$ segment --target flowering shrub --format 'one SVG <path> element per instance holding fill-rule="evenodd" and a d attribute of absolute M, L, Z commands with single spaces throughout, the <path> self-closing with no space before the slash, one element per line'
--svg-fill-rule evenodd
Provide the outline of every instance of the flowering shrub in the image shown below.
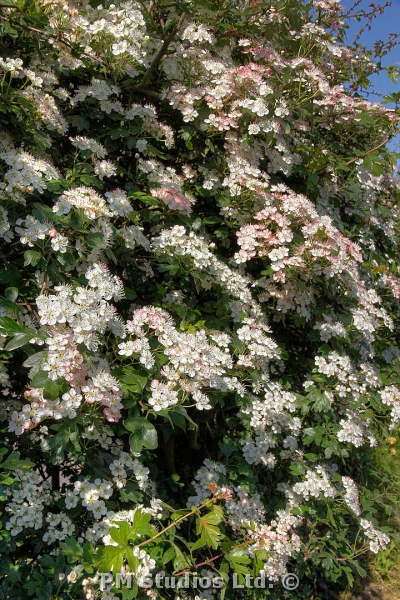
<path fill-rule="evenodd" d="M 356 574 L 365 575 L 360 556 L 385 549 L 390 539 L 377 520 L 386 498 L 369 471 L 364 453 L 400 421 L 398 325 L 400 285 L 397 261 L 399 188 L 394 177 L 395 158 L 384 146 L 398 131 L 398 112 L 363 99 L 359 91 L 377 67 L 369 55 L 344 45 L 345 13 L 335 0 L 300 3 L 295 0 L 184 3 L 168 2 L 65 3 L 40 0 L 6 0 L 1 7 L 0 232 L 2 244 L 0 317 L 3 457 L 0 493 L 1 515 L 0 598 L 79 599 L 285 597 L 280 578 L 295 572 L 300 582 L 292 598 L 328 597 L 327 587 L 351 585 Z M 149 588 L 148 580 L 163 571 L 167 577 L 189 575 L 189 584 L 180 591 L 165 582 Z M 195 586 L 195 573 L 219 579 L 214 589 Z M 264 575 L 269 583 L 263 590 L 249 586 L 249 578 Z M 115 577 L 122 574 L 132 585 L 118 586 Z"/>

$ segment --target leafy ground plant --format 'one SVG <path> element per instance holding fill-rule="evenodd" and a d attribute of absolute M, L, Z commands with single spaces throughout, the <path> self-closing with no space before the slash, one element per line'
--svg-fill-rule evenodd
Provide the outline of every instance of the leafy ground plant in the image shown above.
<path fill-rule="evenodd" d="M 395 433 L 400 416 L 398 325 L 400 289 L 398 268 L 399 186 L 395 171 L 397 156 L 385 146 L 399 131 L 399 111 L 384 104 L 373 104 L 362 97 L 370 75 L 380 68 L 384 45 L 371 52 L 344 44 L 348 15 L 335 1 L 244 1 L 75 3 L 28 0 L 5 0 L 0 6 L 0 234 L 1 238 L 0 361 L 2 445 L 0 599 L 193 599 L 332 598 L 367 574 L 366 555 L 392 548 L 386 515 L 394 498 L 371 457 Z"/>

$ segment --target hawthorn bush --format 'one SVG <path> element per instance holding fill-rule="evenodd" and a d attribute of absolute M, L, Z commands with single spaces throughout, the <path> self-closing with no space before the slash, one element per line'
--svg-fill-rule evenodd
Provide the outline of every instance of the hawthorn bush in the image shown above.
<path fill-rule="evenodd" d="M 372 472 L 367 454 L 400 420 L 398 324 L 400 284 L 397 262 L 400 194 L 394 173 L 396 158 L 385 146 L 398 132 L 399 112 L 365 100 L 361 92 L 379 66 L 379 56 L 345 44 L 346 14 L 336 0 L 208 1 L 83 2 L 3 0 L 0 9 L 0 115 L 1 355 L 1 522 L 0 599 L 31 597 L 35 599 L 228 598 L 327 598 L 365 574 L 362 556 L 386 548 L 390 537 L 377 519 L 390 509 L 385 487 Z M 159 573 L 186 577 L 190 585 L 174 590 L 165 579 L 150 588 L 148 581 Z M 102 572 L 132 578 L 131 585 L 102 584 Z M 215 577 L 215 587 L 196 587 L 196 576 Z M 261 572 L 268 583 L 259 590 L 248 583 Z"/>

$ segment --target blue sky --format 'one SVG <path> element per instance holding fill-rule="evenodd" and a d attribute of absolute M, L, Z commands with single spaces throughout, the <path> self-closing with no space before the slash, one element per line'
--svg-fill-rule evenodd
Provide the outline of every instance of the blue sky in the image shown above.
<path fill-rule="evenodd" d="M 359 41 L 368 48 L 372 49 L 375 41 L 380 40 L 386 41 L 389 33 L 400 33 L 400 0 L 392 0 L 392 6 L 385 9 L 384 15 L 379 15 L 371 22 L 371 30 L 364 33 Z M 373 85 L 373 91 L 383 96 L 400 91 L 400 77 L 396 84 L 389 78 L 387 72 L 383 71 L 378 75 L 371 76 L 371 82 Z M 392 65 L 396 65 L 400 67 L 400 44 L 398 44 L 382 60 L 382 65 L 386 67 Z M 350 28 L 347 32 L 348 42 L 350 44 L 364 23 L 364 21 L 357 22 L 354 18 L 350 23 Z M 391 150 L 400 151 L 399 134 L 388 146 Z M 357 9 L 362 8 L 369 12 L 371 2 L 367 0 L 363 0 Z M 341 4 L 347 9 L 350 9 L 354 3 L 353 0 L 341 0 Z M 369 95 L 368 99 L 373 102 L 380 102 L 383 98 L 378 95 Z M 385 0 L 380 0 L 383 5 Z M 379 0 L 375 0 L 376 5 Z"/>
<path fill-rule="evenodd" d="M 368 48 L 372 49 L 375 41 L 380 40 L 386 40 L 389 33 L 400 33 L 400 0 L 392 0 L 392 6 L 385 9 L 384 15 L 378 15 L 372 22 L 372 26 L 371 30 L 364 33 L 359 41 Z M 400 90 L 400 78 L 396 84 L 391 81 L 386 72 L 379 74 L 372 77 L 376 93 L 386 95 Z M 389 66 L 395 64 L 400 67 L 400 43 L 386 56 L 382 60 L 383 66 Z M 350 24 L 350 28 L 347 34 L 349 43 L 353 41 L 355 32 L 357 34 L 364 22 L 357 22 L 354 18 Z M 341 4 L 348 10 L 353 4 L 353 0 L 341 0 Z M 363 0 L 359 7 L 370 12 L 370 2 Z M 379 96 L 372 96 L 370 101 L 381 101 Z M 384 0 L 380 2 L 384 5 Z"/>

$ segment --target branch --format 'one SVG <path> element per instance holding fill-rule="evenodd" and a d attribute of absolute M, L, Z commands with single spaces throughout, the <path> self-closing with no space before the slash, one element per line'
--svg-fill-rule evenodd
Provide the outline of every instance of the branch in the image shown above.
<path fill-rule="evenodd" d="M 396 137 L 400 132 L 400 130 L 398 130 L 395 134 L 387 138 L 382 142 L 381 143 L 362 154 L 351 159 L 344 164 L 348 165 L 351 164 L 361 158 L 364 158 L 377 150 Z M 328 163 L 326 163 L 315 172 L 317 173 L 321 173 L 327 167 Z"/>
<path fill-rule="evenodd" d="M 130 92 L 136 92 L 145 90 L 149 83 L 152 75 L 155 70 L 159 64 L 161 60 L 167 52 L 169 46 L 175 37 L 177 33 L 181 27 L 186 17 L 186 13 L 183 12 L 176 26 L 168 37 L 166 37 L 162 46 L 154 58 L 148 69 L 146 71 L 142 81 L 138 84 L 130 88 Z"/>
<path fill-rule="evenodd" d="M 196 564 L 191 567 L 191 569 L 195 569 L 209 564 L 224 556 L 223 552 L 220 554 L 215 556 L 205 561 Z M 184 570 L 177 573 L 174 573 L 174 577 L 177 577 L 185 574 L 190 572 L 190 570 Z"/>
<path fill-rule="evenodd" d="M 396 137 L 400 132 L 400 130 L 393 135 L 393 136 L 389 137 L 382 142 L 378 145 L 367 151 L 367 152 L 360 156 L 358 156 L 345 163 L 347 165 L 351 164 L 357 160 L 362 157 L 363 158 L 370 154 L 374 152 Z"/>
<path fill-rule="evenodd" d="M 213 562 L 222 557 L 226 554 L 222 553 L 210 558 L 203 562 L 193 565 L 189 568 L 174 574 L 175 577 L 177 577 L 191 572 L 191 569 L 195 569 L 201 566 L 208 565 Z M 239 544 L 234 545 L 229 549 L 232 550 L 244 546 L 246 546 L 256 541 L 256 538 L 251 538 Z"/>
<path fill-rule="evenodd" d="M 185 519 L 193 515 L 199 513 L 197 512 L 211 503 L 215 503 L 218 498 L 213 496 L 212 498 L 197 508 L 194 509 L 173 522 L 161 531 L 152 537 L 136 545 L 137 549 L 153 541 L 162 535 L 167 531 Z"/>

